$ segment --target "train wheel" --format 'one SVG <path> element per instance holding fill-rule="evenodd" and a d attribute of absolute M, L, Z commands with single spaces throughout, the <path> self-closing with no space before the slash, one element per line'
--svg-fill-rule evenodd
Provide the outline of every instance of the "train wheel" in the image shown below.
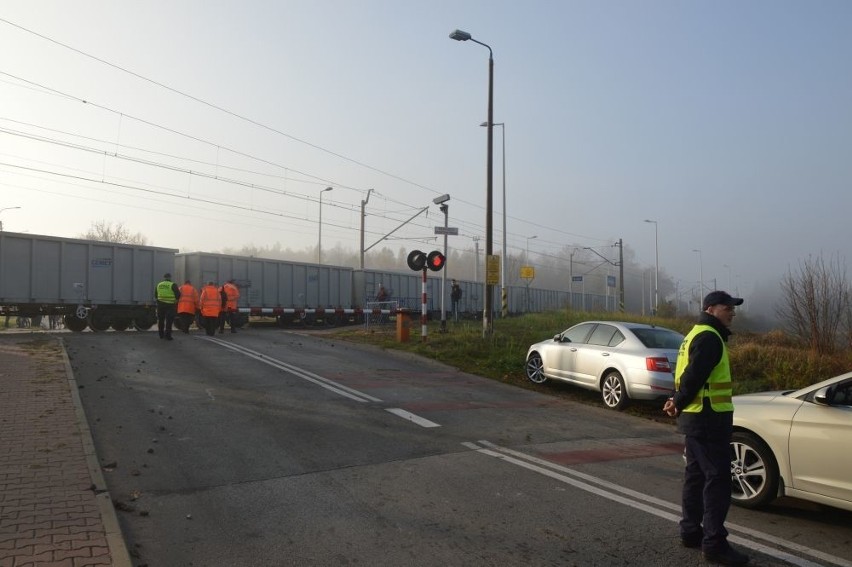
<path fill-rule="evenodd" d="M 111 327 L 116 331 L 124 331 L 128 329 L 131 324 L 131 320 L 127 318 L 116 318 L 112 320 Z"/>
<path fill-rule="evenodd" d="M 68 314 L 64 316 L 64 321 L 65 327 L 74 332 L 81 332 L 86 329 L 88 324 L 86 319 L 81 319 L 72 314 Z"/>
<path fill-rule="evenodd" d="M 105 331 L 109 329 L 111 322 L 111 316 L 107 313 L 101 313 L 96 310 L 91 310 L 89 315 L 88 322 L 89 327 L 94 331 L 100 332 L 101 331 Z"/>

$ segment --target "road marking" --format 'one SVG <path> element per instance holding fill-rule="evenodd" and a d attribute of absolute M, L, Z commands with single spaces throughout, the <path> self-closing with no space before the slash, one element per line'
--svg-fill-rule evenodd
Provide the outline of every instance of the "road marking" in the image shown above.
<path fill-rule="evenodd" d="M 311 372 L 252 350 L 245 347 L 210 337 L 203 337 L 205 339 L 269 365 L 285 371 L 312 383 L 316 384 L 337 394 L 359 402 L 381 402 L 382 400 L 340 384 Z"/>
<path fill-rule="evenodd" d="M 320 386 L 337 394 L 359 402 L 382 402 L 382 400 L 338 383 L 291 364 L 281 361 L 240 345 L 235 344 L 211 337 L 199 337 L 284 371 Z M 399 408 L 385 408 L 389 412 L 408 421 L 426 428 L 441 427 L 436 423 Z"/>
<path fill-rule="evenodd" d="M 474 443 L 461 444 L 478 452 L 530 470 L 591 493 L 620 503 L 676 523 L 680 521 L 680 506 L 627 488 L 537 457 L 495 445 L 487 441 L 480 440 L 478 445 Z M 749 528 L 726 522 L 727 529 L 732 532 L 738 532 L 825 562 L 842 567 L 852 567 L 852 563 L 844 559 Z M 733 534 L 729 539 L 735 543 L 799 567 L 818 567 L 822 565 L 803 558 Z M 671 513 L 658 508 L 675 511 Z"/>
<path fill-rule="evenodd" d="M 412 422 L 425 428 L 429 428 L 440 427 L 440 425 L 436 423 L 411 413 L 405 410 L 397 408 L 386 408 L 386 411 Z"/>
<path fill-rule="evenodd" d="M 214 401 L 215 401 L 215 398 L 212 392 L 212 389 L 205 389 L 205 391 L 210 399 Z"/>

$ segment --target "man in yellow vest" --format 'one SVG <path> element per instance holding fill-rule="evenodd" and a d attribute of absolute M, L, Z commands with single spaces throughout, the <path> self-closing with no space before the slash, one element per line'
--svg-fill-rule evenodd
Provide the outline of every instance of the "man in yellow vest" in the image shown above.
<path fill-rule="evenodd" d="M 171 281 L 171 273 L 165 273 L 162 281 L 156 285 L 155 292 L 155 297 L 157 304 L 158 329 L 160 339 L 173 340 L 172 335 L 172 331 L 174 320 L 176 313 L 176 305 L 180 297 L 180 292 L 176 284 Z"/>
<path fill-rule="evenodd" d="M 179 288 L 180 295 L 177 304 L 177 318 L 179 321 L 179 328 L 185 333 L 189 334 L 189 329 L 193 321 L 199 301 L 199 297 L 198 292 L 191 283 L 191 281 L 187 279 L 183 285 Z"/>
<path fill-rule="evenodd" d="M 213 281 L 208 281 L 207 285 L 203 287 L 199 297 L 199 306 L 201 317 L 202 325 L 208 336 L 215 336 L 215 332 L 221 310 L 222 301 L 220 291 Z"/>
<path fill-rule="evenodd" d="M 232 333 L 236 333 L 235 321 L 238 305 L 238 300 L 240 296 L 240 292 L 233 279 L 229 279 L 221 288 L 221 292 L 223 300 L 222 313 L 220 314 L 219 327 L 219 333 L 223 333 L 226 321 L 229 325 Z"/>
<path fill-rule="evenodd" d="M 678 430 L 685 435 L 685 450 L 686 464 L 682 494 L 682 519 L 680 523 L 681 544 L 689 548 L 701 548 L 705 558 L 709 561 L 725 565 L 746 565 L 750 558 L 732 547 L 727 540 L 728 533 L 724 526 L 731 499 L 731 462 L 730 447 L 733 425 L 732 379 L 726 342 L 731 334 L 730 327 L 735 316 L 735 307 L 743 303 L 743 299 L 734 297 L 723 291 L 712 291 L 704 298 L 699 321 L 686 336 L 679 350 L 675 373 L 675 392 L 662 408 L 669 416 L 678 417 Z"/>

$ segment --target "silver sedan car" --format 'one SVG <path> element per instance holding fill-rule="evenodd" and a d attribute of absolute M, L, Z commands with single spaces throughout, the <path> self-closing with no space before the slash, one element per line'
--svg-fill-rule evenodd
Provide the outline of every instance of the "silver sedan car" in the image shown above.
<path fill-rule="evenodd" d="M 665 399 L 674 389 L 673 376 L 678 350 L 684 338 L 680 333 L 666 328 L 639 323 L 608 321 L 588 321 L 576 325 L 556 335 L 551 339 L 534 344 L 529 347 L 526 359 L 526 375 L 533 383 L 543 383 L 548 379 L 561 380 L 589 389 L 601 392 L 603 403 L 610 409 L 623 409 L 630 399 L 643 400 Z"/>
<path fill-rule="evenodd" d="M 732 497 L 734 503 L 744 507 L 756 508 L 767 504 L 779 496 L 788 496 L 828 505 L 852 511 L 852 371 L 795 391 L 769 392 L 734 396 L 734 432 L 731 450 Z"/>

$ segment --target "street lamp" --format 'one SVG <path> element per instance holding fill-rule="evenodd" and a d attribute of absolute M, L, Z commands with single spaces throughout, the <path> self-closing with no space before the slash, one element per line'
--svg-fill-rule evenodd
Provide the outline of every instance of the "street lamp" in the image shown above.
<path fill-rule="evenodd" d="M 505 123 L 495 123 L 494 126 L 500 126 L 502 138 L 502 206 L 503 210 L 502 227 L 503 238 L 502 243 L 501 272 L 501 317 L 505 319 L 508 315 L 508 304 L 506 275 L 507 253 L 507 212 L 506 189 L 506 164 L 505 141 Z M 488 126 L 488 122 L 484 122 L 479 125 L 484 128 Z"/>
<path fill-rule="evenodd" d="M 727 288 L 729 293 L 733 291 L 732 285 L 731 270 L 731 266 L 727 264 L 723 264 L 723 268 L 724 267 L 728 269 L 728 284 Z"/>
<path fill-rule="evenodd" d="M 658 310 L 659 302 L 659 290 L 658 286 L 659 272 L 658 237 L 658 221 L 645 219 L 644 223 L 653 223 L 655 228 L 655 269 L 654 292 L 654 301 L 653 314 L 656 315 Z"/>
<path fill-rule="evenodd" d="M 19 206 L 12 206 L 14 207 L 10 207 L 0 208 L 0 213 L 1 213 L 6 210 L 11 210 L 18 209 L 22 208 Z M 2 220 L 0 220 L 0 232 L 4 231 L 3 230 L 3 227 Z"/>
<path fill-rule="evenodd" d="M 374 191 L 371 187 L 367 192 L 366 198 L 361 201 L 361 217 L 360 240 L 360 269 L 364 271 L 365 263 L 365 241 L 364 243 L 365 235 L 365 208 L 369 200 L 370 194 Z"/>
<path fill-rule="evenodd" d="M 450 38 L 459 41 L 472 41 L 487 48 L 489 52 L 489 71 L 488 94 L 487 125 L 487 163 L 486 204 L 486 270 L 483 318 L 483 336 L 486 336 L 492 332 L 493 291 L 488 279 L 487 263 L 493 254 L 493 128 L 493 52 L 490 46 L 473 38 L 470 33 L 458 29 L 449 34 Z"/>
<path fill-rule="evenodd" d="M 319 222 L 318 245 L 318 258 L 317 263 L 322 265 L 321 252 L 322 230 L 322 197 L 323 193 L 334 189 L 332 187 L 328 187 L 320 191 L 319 196 Z"/>
<path fill-rule="evenodd" d="M 527 277 L 526 286 L 526 294 L 525 292 L 526 300 L 526 312 L 530 312 L 530 295 L 529 288 L 532 281 Z M 529 265 L 529 241 L 537 238 L 537 234 L 532 236 L 526 237 L 526 250 L 524 259 L 527 266 Z"/>
<path fill-rule="evenodd" d="M 445 194 L 433 199 L 433 202 L 439 206 L 441 211 L 444 215 L 444 239 L 443 254 L 446 259 L 448 256 L 448 202 L 450 199 L 450 194 Z M 446 310 L 445 306 L 447 270 L 446 265 L 442 271 L 441 292 L 441 299 L 440 303 L 441 309 L 441 317 L 440 332 L 447 332 Z"/>
<path fill-rule="evenodd" d="M 528 258 L 529 256 L 529 241 L 537 238 L 537 235 L 532 235 L 534 236 L 530 236 L 526 237 L 526 249 L 525 260 L 528 264 L 529 260 Z"/>
<path fill-rule="evenodd" d="M 692 251 L 698 253 L 699 261 L 699 280 L 698 285 L 699 293 L 698 302 L 702 301 L 704 288 L 703 283 L 703 265 L 702 254 L 701 250 L 697 249 L 693 249 Z"/>

